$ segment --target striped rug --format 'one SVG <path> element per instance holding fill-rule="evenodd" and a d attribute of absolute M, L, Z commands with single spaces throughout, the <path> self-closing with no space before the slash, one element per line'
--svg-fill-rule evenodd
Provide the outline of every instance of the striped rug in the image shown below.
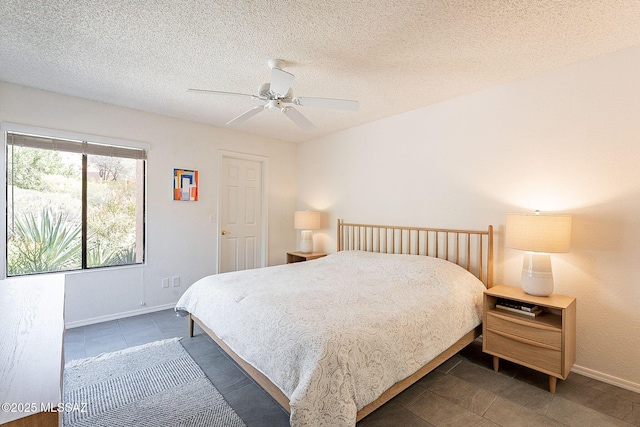
<path fill-rule="evenodd" d="M 65 367 L 63 400 L 64 400 L 63 427 L 125 426 L 200 426 L 241 427 L 246 425 L 227 403 L 176 338 L 156 342 L 90 358 L 70 361 Z"/>

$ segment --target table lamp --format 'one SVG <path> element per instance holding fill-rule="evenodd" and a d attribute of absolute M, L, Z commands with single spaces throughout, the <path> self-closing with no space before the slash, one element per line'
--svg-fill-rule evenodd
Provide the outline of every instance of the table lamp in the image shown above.
<path fill-rule="evenodd" d="M 320 212 L 304 210 L 306 211 L 295 211 L 294 218 L 294 228 L 301 230 L 300 252 L 305 253 L 309 253 L 313 252 L 313 239 L 312 230 L 319 229 L 321 224 L 321 219 Z"/>
<path fill-rule="evenodd" d="M 547 296 L 553 293 L 554 286 L 553 281 L 550 253 L 569 253 L 571 228 L 571 215 L 542 215 L 537 211 L 533 214 L 507 214 L 505 246 L 525 251 L 522 274 L 521 287 L 528 294 L 538 296 Z"/>

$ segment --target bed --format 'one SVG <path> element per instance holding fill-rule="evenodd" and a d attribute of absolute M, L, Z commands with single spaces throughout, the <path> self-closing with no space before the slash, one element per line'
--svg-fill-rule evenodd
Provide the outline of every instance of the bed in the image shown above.
<path fill-rule="evenodd" d="M 198 281 L 187 290 L 176 305 L 176 311 L 189 316 L 189 336 L 193 336 L 194 323 L 199 326 L 289 413 L 292 426 L 352 426 L 473 341 L 481 334 L 482 291 L 493 284 L 493 229 L 490 225 L 486 231 L 439 229 L 347 223 L 338 219 L 337 234 L 337 252 L 313 261 L 208 276 Z"/>

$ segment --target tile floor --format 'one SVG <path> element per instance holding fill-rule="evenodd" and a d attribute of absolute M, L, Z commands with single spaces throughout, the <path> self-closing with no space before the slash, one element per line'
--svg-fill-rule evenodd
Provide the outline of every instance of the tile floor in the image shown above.
<path fill-rule="evenodd" d="M 564 381 L 559 381 L 555 396 L 547 391 L 547 376 L 502 360 L 499 374 L 492 371 L 491 357 L 482 353 L 479 339 L 359 423 L 357 427 L 386 426 L 564 426 L 640 426 L 640 394 L 613 386 L 573 373 Z M 287 413 L 218 349 L 216 344 L 197 327 L 194 338 L 187 338 L 187 318 L 177 317 L 171 309 L 158 312 L 66 330 L 65 341 L 65 357 L 67 361 L 96 355 L 162 339 L 180 336 L 182 344 L 248 426 L 276 427 L 289 425 Z"/>

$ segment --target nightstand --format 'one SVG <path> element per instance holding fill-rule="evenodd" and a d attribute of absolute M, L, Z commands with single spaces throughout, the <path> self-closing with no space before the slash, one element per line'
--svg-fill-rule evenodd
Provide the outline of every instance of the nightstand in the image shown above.
<path fill-rule="evenodd" d="M 326 253 L 315 252 L 309 253 L 304 253 L 297 251 L 292 252 L 287 252 L 287 264 L 291 263 L 307 261 L 323 257 L 327 255 Z"/>
<path fill-rule="evenodd" d="M 576 345 L 576 298 L 555 294 L 545 297 L 539 297 L 526 294 L 521 288 L 499 285 L 486 290 L 484 294 L 483 335 L 483 351 L 493 356 L 493 369 L 498 372 L 500 358 L 531 368 L 549 375 L 549 391 L 555 394 L 557 378 L 566 379 L 575 361 Z M 536 305 L 542 309 L 542 313 L 533 317 L 496 308 L 496 303 L 502 299 L 515 302 L 522 302 Z"/>

